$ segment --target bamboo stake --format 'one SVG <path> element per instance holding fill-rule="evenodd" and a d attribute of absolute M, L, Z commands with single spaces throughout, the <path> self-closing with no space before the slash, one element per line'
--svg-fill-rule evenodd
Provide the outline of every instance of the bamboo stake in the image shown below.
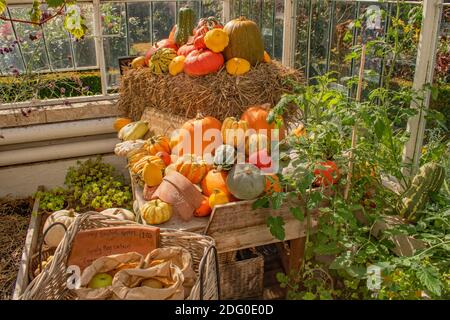
<path fill-rule="evenodd" d="M 352 140 L 348 166 L 347 183 L 344 192 L 344 199 L 347 201 L 351 185 L 351 180 L 353 175 L 354 159 L 353 160 L 354 154 L 354 149 L 355 149 L 358 137 L 357 136 L 357 124 L 355 121 L 352 131 Z M 360 102 L 363 88 L 364 69 L 365 63 L 366 50 L 366 46 L 362 44 L 361 51 L 361 58 L 360 63 L 358 83 L 356 97 L 356 102 Z"/>

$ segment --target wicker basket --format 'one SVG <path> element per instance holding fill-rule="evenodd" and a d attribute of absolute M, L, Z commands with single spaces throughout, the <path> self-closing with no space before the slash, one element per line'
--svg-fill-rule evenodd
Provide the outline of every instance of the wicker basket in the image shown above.
<path fill-rule="evenodd" d="M 132 225 L 140 225 L 135 222 L 120 220 L 118 218 L 102 215 L 95 212 L 89 212 L 78 216 L 68 230 L 62 241 L 55 251 L 53 260 L 29 285 L 21 296 L 20 300 L 60 300 L 77 299 L 71 290 L 67 288 L 66 282 L 70 275 L 67 272 L 66 262 L 69 256 L 74 238 L 78 231 L 92 229 L 107 227 L 116 227 Z M 179 246 L 188 250 L 191 254 L 193 262 L 193 268 L 198 277 L 196 282 L 187 300 L 213 300 L 220 299 L 220 290 L 218 261 L 214 240 L 210 237 L 193 233 L 170 229 L 160 229 L 160 247 Z"/>
<path fill-rule="evenodd" d="M 264 277 L 264 257 L 258 252 L 252 250 L 252 257 L 246 259 L 220 264 L 220 276 L 221 298 L 224 299 L 233 299 L 262 298 L 264 289 L 263 285 Z"/>

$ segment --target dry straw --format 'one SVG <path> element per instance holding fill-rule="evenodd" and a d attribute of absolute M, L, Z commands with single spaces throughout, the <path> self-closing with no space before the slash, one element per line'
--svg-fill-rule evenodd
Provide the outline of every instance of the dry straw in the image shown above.
<path fill-rule="evenodd" d="M 120 90 L 119 109 L 122 114 L 136 120 L 140 119 L 145 108 L 154 108 L 166 112 L 189 118 L 193 118 L 199 113 L 216 117 L 221 120 L 229 116 L 240 116 L 247 106 L 251 105 L 268 103 L 274 106 L 279 100 L 282 94 L 291 92 L 292 88 L 285 82 L 288 78 L 300 82 L 304 80 L 300 72 L 283 66 L 274 60 L 271 64 L 260 64 L 253 68 L 246 74 L 238 77 L 230 75 L 223 69 L 216 73 L 200 77 L 191 77 L 183 73 L 176 76 L 167 75 L 155 75 L 147 68 L 127 71 L 122 78 Z"/>

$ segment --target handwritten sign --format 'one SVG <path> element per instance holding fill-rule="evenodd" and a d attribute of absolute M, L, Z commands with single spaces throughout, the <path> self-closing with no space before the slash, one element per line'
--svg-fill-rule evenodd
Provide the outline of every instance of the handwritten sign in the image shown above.
<path fill-rule="evenodd" d="M 133 226 L 123 226 L 125 227 L 100 228 L 91 230 L 81 231 L 75 236 L 67 265 L 77 265 L 82 270 L 88 266 L 94 261 L 99 258 L 105 256 L 130 252 L 136 252 L 145 256 L 150 252 L 159 246 L 159 228 L 155 227 Z"/>

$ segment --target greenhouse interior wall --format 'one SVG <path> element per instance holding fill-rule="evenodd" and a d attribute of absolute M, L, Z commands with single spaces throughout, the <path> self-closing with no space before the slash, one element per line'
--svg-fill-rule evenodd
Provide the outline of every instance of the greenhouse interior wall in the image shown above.
<path fill-rule="evenodd" d="M 22 197 L 32 194 L 41 183 L 51 187 L 63 184 L 66 169 L 77 160 L 100 154 L 122 172 L 126 173 L 125 161 L 113 156 L 112 149 L 118 141 L 111 125 L 118 113 L 115 105 L 120 77 L 118 57 L 139 55 L 150 44 L 167 37 L 177 18 L 176 13 L 181 6 L 187 5 L 195 9 L 199 17 L 215 16 L 225 21 L 238 16 L 245 16 L 257 22 L 262 32 L 266 51 L 274 58 L 302 71 L 308 82 L 315 76 L 333 71 L 337 79 L 337 86 L 358 73 L 358 67 L 353 60 L 345 63 L 344 58 L 351 48 L 344 40 L 346 28 L 352 19 L 356 19 L 370 7 L 374 10 L 394 10 L 395 1 L 302 0 L 156 1 L 135 0 L 126 1 L 80 0 L 81 7 L 86 18 L 88 32 L 83 39 L 77 41 L 62 28 L 63 20 L 58 18 L 36 30 L 22 23 L 0 21 L 0 47 L 3 51 L 0 61 L 0 89 L 2 96 L 0 104 L 0 174 L 2 181 L 0 196 Z M 401 58 L 404 68 L 393 81 L 396 87 L 412 86 L 417 55 L 417 46 L 410 46 Z M 367 59 L 366 68 L 370 86 L 379 86 L 385 67 L 379 59 Z M 8 0 L 7 17 L 24 18 L 33 2 L 26 0 Z M 41 74 L 42 84 L 32 93 L 26 80 L 16 84 L 12 79 L 17 72 L 23 75 Z M 448 78 L 442 87 L 441 100 L 431 100 L 431 105 L 447 114 L 450 89 Z M 446 0 L 443 6 L 438 35 L 448 35 L 450 28 L 450 2 Z M 388 31 L 391 23 L 381 16 L 375 19 L 374 35 Z M 406 13 L 412 6 L 422 10 L 421 1 L 401 1 Z M 353 37 L 353 46 L 361 38 Z M 8 47 L 14 39 L 15 46 Z"/>

